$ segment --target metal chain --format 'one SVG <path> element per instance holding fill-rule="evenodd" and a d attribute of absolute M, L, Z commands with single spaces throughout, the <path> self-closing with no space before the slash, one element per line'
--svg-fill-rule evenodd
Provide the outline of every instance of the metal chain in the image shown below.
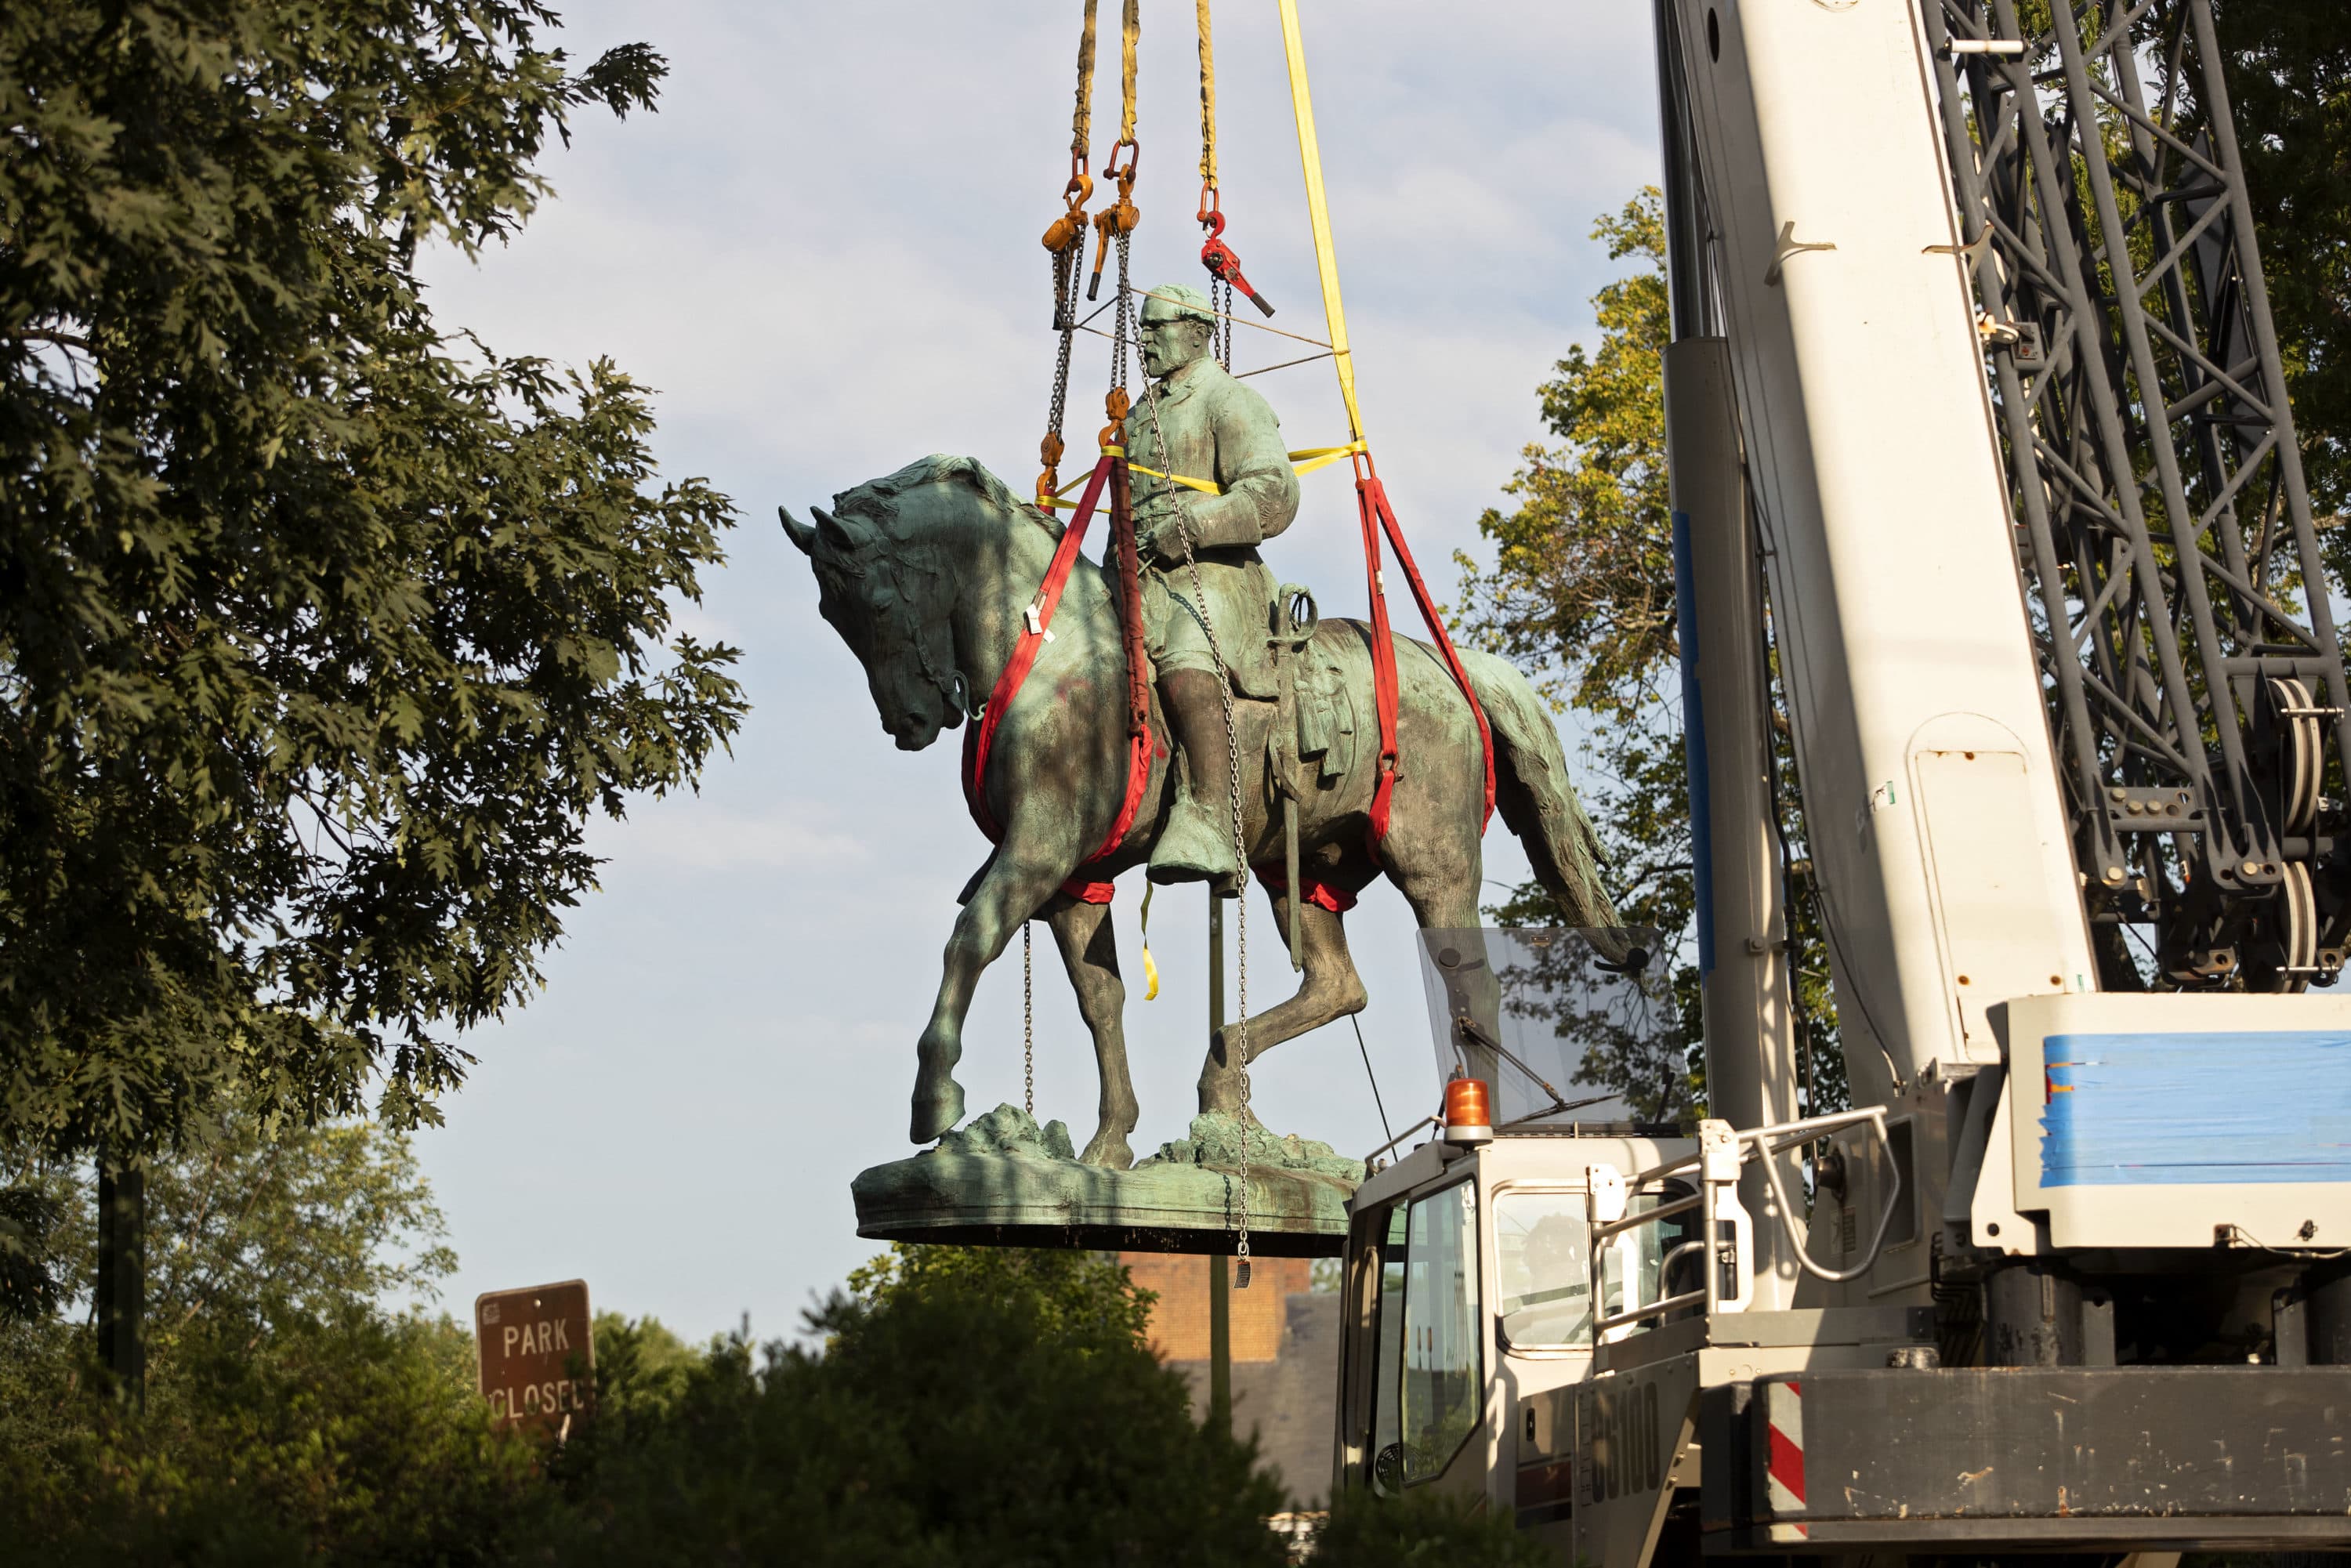
<path fill-rule="evenodd" d="M 1186 570 L 1216 670 L 1228 738 L 1230 821 L 1236 860 L 1245 880 L 1248 859 L 1243 822 L 1239 751 L 1231 682 L 1207 606 L 1189 519 L 1178 505 L 1174 511 Z M 1248 1288 L 1251 1260 L 1249 1236 L 1251 1212 L 1249 1176 L 1249 1153 L 1252 1113 L 1249 1064 L 1247 897 L 1236 897 L 1238 1018 L 1228 1034 L 1228 1050 L 1237 1030 L 1241 1093 L 1240 1207 L 1237 1252 L 1237 1288 Z M 1162 463 L 1172 467 L 1156 402 L 1155 384 L 1145 376 L 1145 399 Z M 1219 896 L 1212 885 L 1210 897 Z"/>
<path fill-rule="evenodd" d="M 1212 341 L 1216 346 L 1216 355 L 1220 367 L 1229 372 L 1231 369 L 1234 336 L 1234 290 L 1231 282 L 1220 277 L 1212 277 L 1210 296 L 1212 308 L 1218 318 L 1212 325 Z"/>
<path fill-rule="evenodd" d="M 1025 919 L 1022 924 L 1023 944 L 1024 1101 L 1024 1108 L 1033 1123 L 1034 1117 L 1033 1022 L 1032 921 Z"/>
<path fill-rule="evenodd" d="M 1115 392 L 1127 386 L 1129 342 L 1136 339 L 1139 357 L 1139 324 L 1134 308 L 1129 279 L 1130 234 L 1122 228 L 1116 237 L 1117 270 L 1117 300 L 1114 309 L 1113 347 L 1110 387 Z"/>
<path fill-rule="evenodd" d="M 1076 322 L 1076 307 L 1083 246 L 1081 234 L 1080 239 L 1051 256 L 1055 306 L 1054 328 L 1060 336 L 1048 422 L 1050 432 L 1058 436 L 1062 431 Z"/>
<path fill-rule="evenodd" d="M 1076 304 L 1084 249 L 1085 226 L 1081 221 L 1069 243 L 1050 255 L 1053 298 L 1053 328 L 1060 337 L 1047 417 L 1047 434 L 1039 450 L 1043 467 L 1038 481 L 1038 503 L 1041 507 L 1052 505 L 1050 492 L 1059 485 L 1059 465 L 1064 451 L 1063 432 L 1069 381 L 1077 320 Z"/>
<path fill-rule="evenodd" d="M 1063 427 L 1076 321 L 1076 306 L 1083 244 L 1081 228 L 1078 239 L 1052 257 L 1056 327 L 1061 337 L 1049 408 L 1049 431 L 1058 441 Z M 1023 959 L 1024 1108 L 1034 1120 L 1033 1007 L 1033 922 L 1023 919 Z M 1087 8 L 1091 26 L 1092 5 Z"/>

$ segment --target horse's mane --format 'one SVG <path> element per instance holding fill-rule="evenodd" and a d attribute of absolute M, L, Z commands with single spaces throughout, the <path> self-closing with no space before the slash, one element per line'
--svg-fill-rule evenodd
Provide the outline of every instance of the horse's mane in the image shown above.
<path fill-rule="evenodd" d="M 873 523 L 886 535 L 895 539 L 899 498 L 911 490 L 934 483 L 958 483 L 1011 517 L 1034 523 L 1056 537 L 1062 531 L 1060 523 L 1015 494 L 998 476 L 973 457 L 934 453 L 890 475 L 868 482 L 834 497 L 834 511 L 846 517 L 856 517 Z"/>

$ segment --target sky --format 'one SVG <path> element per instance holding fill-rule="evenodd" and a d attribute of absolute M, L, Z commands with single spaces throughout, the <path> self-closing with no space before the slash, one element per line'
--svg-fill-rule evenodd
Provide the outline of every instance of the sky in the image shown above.
<path fill-rule="evenodd" d="M 739 646 L 751 716 L 695 794 L 650 801 L 591 830 L 601 884 L 571 915 L 534 1001 L 462 1041 L 480 1061 L 417 1145 L 461 1261 L 441 1303 L 461 1312 L 477 1292 L 584 1277 L 598 1308 L 655 1316 L 687 1335 L 795 1333 L 803 1310 L 880 1247 L 856 1237 L 849 1184 L 861 1168 L 906 1155 L 907 1094 L 959 888 L 987 853 L 957 793 L 957 732 L 922 754 L 900 753 L 882 729 L 858 664 L 817 614 L 814 580 L 775 521 L 933 451 L 973 455 L 1025 492 L 1041 433 L 1053 351 L 1043 232 L 1065 176 L 1080 6 L 1074 0 L 835 5 L 674 0 L 568 5 L 559 41 L 578 59 L 643 39 L 670 62 L 658 114 L 586 112 L 541 167 L 559 193 L 509 246 L 429 262 L 437 318 L 497 350 L 579 366 L 607 356 L 653 392 L 664 475 L 705 477 L 736 501 L 740 520 L 683 628 Z M 1590 297 L 1621 270 L 1589 231 L 1658 173 L 1648 7 L 1617 0 L 1496 0 L 1476 6 L 1302 0 L 1301 9 L 1365 429 L 1415 551 L 1441 599 L 1540 423 L 1535 389 L 1573 343 L 1594 340 Z M 1228 239 L 1288 331 L 1324 334 L 1275 6 L 1257 0 L 1217 10 L 1218 151 Z M 1192 5 L 1144 0 L 1135 283 L 1196 282 L 1199 128 Z M 1205 894 L 1190 886 L 1154 901 L 1159 999 L 1131 991 L 1125 1023 L 1142 1113 L 1137 1155 L 1186 1133 L 1205 1042 Z M 1388 1118 L 1399 1129 L 1431 1110 L 1440 1092 L 1407 910 L 1384 883 L 1369 889 L 1347 928 L 1372 999 L 1359 1021 Z M 1270 1051 L 1253 1076 L 1265 1124 L 1363 1155 L 1385 1137 L 1354 1034 L 1343 1022 Z M 1364 612 L 1364 566 L 1344 466 L 1305 478 L 1300 518 L 1267 552 L 1280 576 L 1313 586 L 1325 615 Z M 1090 1046 L 1048 939 L 1037 944 L 1038 1111 L 1088 1136 L 1097 1092 Z M 974 1113 L 1021 1097 L 1019 946 L 981 981 L 957 1071 Z M 1344 417 L 1327 361 L 1256 378 L 1295 447 L 1343 441 Z M 1255 1011 L 1288 995 L 1293 982 L 1263 896 L 1251 893 L 1249 965 Z M 1067 426 L 1077 452 L 1097 423 L 1110 345 L 1081 337 Z M 1118 127 L 1116 5 L 1104 0 L 1094 144 L 1104 151 Z M 1487 877 L 1509 885 L 1527 863 L 1498 819 L 1487 841 Z M 1113 914 L 1131 982 L 1141 875 L 1127 875 Z M 1311 350 L 1244 329 L 1237 371 Z"/>

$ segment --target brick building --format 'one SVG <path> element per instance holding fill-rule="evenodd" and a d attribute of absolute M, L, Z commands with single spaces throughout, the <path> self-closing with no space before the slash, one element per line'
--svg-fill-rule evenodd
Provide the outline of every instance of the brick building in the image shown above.
<path fill-rule="evenodd" d="M 1311 1263 L 1298 1259 L 1254 1260 L 1250 1289 L 1229 1291 L 1232 1392 L 1236 1431 L 1257 1431 L 1262 1458 L 1274 1469 L 1300 1507 L 1320 1507 L 1327 1495 L 1332 1469 L 1339 1333 L 1338 1296 L 1311 1290 Z M 1209 1397 L 1209 1270 L 1206 1257 L 1123 1252 L 1120 1258 L 1137 1286 L 1155 1292 L 1149 1330 L 1153 1348 L 1190 1384 L 1195 1415 L 1205 1416 Z"/>

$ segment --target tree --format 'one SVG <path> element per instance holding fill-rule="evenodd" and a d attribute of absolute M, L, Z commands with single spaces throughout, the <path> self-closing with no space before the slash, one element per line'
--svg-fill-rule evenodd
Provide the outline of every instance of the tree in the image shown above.
<path fill-rule="evenodd" d="M 1078 1253 L 899 1248 L 809 1318 L 816 1345 L 723 1343 L 693 1376 L 682 1399 L 653 1415 L 600 1372 L 600 1418 L 559 1461 L 568 1506 L 533 1533 L 564 1563 L 772 1561 L 810 1564 L 1280 1564 L 1284 1549 L 1263 1522 L 1283 1501 L 1248 1445 L 1193 1424 L 1184 1381 L 1156 1362 L 1141 1336 L 1147 1301 L 1118 1267 Z M 632 1413 L 606 1419 L 608 1387 Z"/>
<path fill-rule="evenodd" d="M 521 1000 L 596 864 L 581 845 L 590 813 L 621 814 L 631 793 L 689 786 L 745 711 L 727 650 L 676 632 L 673 606 L 695 598 L 732 507 L 698 479 L 655 486 L 645 395 L 609 362 L 569 376 L 437 327 L 415 276 L 420 245 L 477 248 L 515 232 L 547 190 L 532 162 L 580 107 L 652 108 L 664 63 L 642 44 L 612 50 L 579 73 L 536 37 L 558 18 L 535 0 L 206 0 L 192 7 L 56 0 L 0 9 L 0 1136 L 132 1158 L 207 1125 L 232 1099 L 298 1122 L 356 1111 L 378 1074 L 381 1113 L 398 1124 L 426 1118 L 471 1061 L 448 1037 Z"/>
<path fill-rule="evenodd" d="M 646 1317 L 632 1320 L 618 1312 L 598 1312 L 591 1325 L 597 1396 L 595 1419 L 658 1420 L 671 1416 L 686 1396 L 705 1358 L 704 1348 L 690 1345 L 656 1319 Z"/>
<path fill-rule="evenodd" d="M 1496 552 L 1489 571 L 1462 555 L 1461 619 L 1468 635 L 1522 665 L 1557 708 L 1578 716 L 1584 732 L 1585 789 L 1616 885 L 1610 890 L 1626 924 L 1656 926 L 1687 948 L 1695 914 L 1664 422 L 1662 357 L 1670 338 L 1662 195 L 1653 187 L 1595 223 L 1593 236 L 1635 267 L 1593 297 L 1601 340 L 1595 351 L 1574 344 L 1540 391 L 1542 418 L 1558 445 L 1531 444 L 1508 486 L 1514 510 L 1488 509 L 1479 527 Z M 1812 1109 L 1843 1105 L 1845 1094 L 1826 958 L 1808 887 L 1801 803 L 1782 711 L 1774 708 L 1784 839 L 1794 864 L 1791 932 Z M 1677 965 L 1678 1032 L 1664 1039 L 1613 1043 L 1586 1074 L 1623 1092 L 1641 1114 L 1664 1121 L 1690 1111 L 1704 1099 L 1698 974 L 1694 961 Z M 1531 884 L 1489 914 L 1507 924 L 1543 924 L 1550 902 Z"/>
<path fill-rule="evenodd" d="M 746 1331 L 695 1349 L 653 1320 L 598 1316 L 596 1416 L 560 1448 L 496 1427 L 473 1383 L 474 1338 L 461 1323 L 389 1309 L 383 1291 L 426 1292 L 452 1261 L 438 1243 L 441 1220 L 401 1134 L 365 1124 L 267 1138 L 239 1118 L 214 1149 L 161 1157 L 152 1166 L 160 1291 L 177 1310 L 160 1312 L 149 1410 L 138 1420 L 101 1395 L 87 1328 L 57 1320 L 0 1326 L 0 1539 L 42 1563 L 787 1563 L 911 1568 L 1117 1563 L 1145 1568 L 1279 1568 L 1287 1548 L 1266 1522 L 1285 1502 L 1250 1443 L 1194 1424 L 1185 1381 L 1155 1360 L 1144 1337 L 1150 1300 L 1116 1263 L 1083 1252 L 896 1248 L 810 1316 L 810 1343 L 755 1347 Z M 1401 1500 L 1343 1497 L 1316 1549 L 1335 1568 L 1445 1560 L 1501 1568 L 1542 1557 L 1508 1521 L 1426 1488 Z M 18 1186 L 89 1189 L 88 1166 L 44 1168 Z"/>
<path fill-rule="evenodd" d="M 1442 1563 L 1451 1568 L 1545 1568 L 1560 1561 L 1556 1550 L 1531 1533 L 1520 1533 L 1510 1515 L 1489 1511 L 1483 1498 L 1449 1494 L 1433 1485 L 1410 1490 L 1396 1497 L 1380 1497 L 1361 1488 L 1345 1490 L 1333 1499 L 1328 1516 L 1316 1530 L 1311 1562 L 1319 1568 L 1412 1568 Z"/>
<path fill-rule="evenodd" d="M 299 1317 L 321 1321 L 355 1303 L 431 1297 L 455 1265 L 442 1216 L 405 1135 L 369 1120 L 272 1129 L 257 1115 L 227 1116 L 209 1140 L 151 1165 L 147 1180 L 149 1328 L 163 1339 L 200 1321 L 251 1335 Z M 89 1280 L 96 1250 L 93 1175 L 87 1163 L 32 1160 L 7 1173 L 14 1190 L 37 1195 L 57 1217 L 47 1232 L 52 1267 L 60 1282 Z"/>
<path fill-rule="evenodd" d="M 2351 35 L 2335 11 L 2290 0 L 2217 0 L 2216 27 L 2262 251 L 2264 271 L 2286 370 L 2314 511 L 2322 526 L 2351 513 Z M 2339 580 L 2351 575 L 2351 541 L 2338 529 L 2328 536 L 2330 563 Z"/>
<path fill-rule="evenodd" d="M 1088 1346 L 1146 1343 L 1153 1292 L 1134 1287 L 1124 1267 L 1110 1257 L 1081 1251 L 897 1245 L 850 1273 L 846 1302 L 827 1307 L 820 1315 L 868 1314 L 938 1300 L 985 1301 L 1034 1312 L 1043 1332 Z"/>
<path fill-rule="evenodd" d="M 387 1304 L 395 1296 L 429 1297 L 452 1267 L 438 1209 L 403 1135 L 367 1122 L 268 1134 L 254 1116 L 232 1116 L 209 1146 L 156 1158 L 149 1168 L 152 1322 L 147 1412 L 137 1420 L 107 1395 L 88 1325 L 50 1315 L 0 1324 L 0 1536 L 46 1563 L 438 1561 L 496 1553 L 509 1518 L 535 1494 L 537 1461 L 530 1445 L 496 1430 L 474 1386 L 474 1339 L 463 1325 Z M 14 1171 L 15 1191 L 42 1193 L 67 1218 L 49 1232 L 64 1272 L 88 1269 L 92 1173 L 86 1162 Z"/>
<path fill-rule="evenodd" d="M 64 1298 L 57 1234 L 64 1210 L 56 1197 L 35 1186 L 0 1186 L 0 1323 L 42 1318 L 57 1312 Z"/>

